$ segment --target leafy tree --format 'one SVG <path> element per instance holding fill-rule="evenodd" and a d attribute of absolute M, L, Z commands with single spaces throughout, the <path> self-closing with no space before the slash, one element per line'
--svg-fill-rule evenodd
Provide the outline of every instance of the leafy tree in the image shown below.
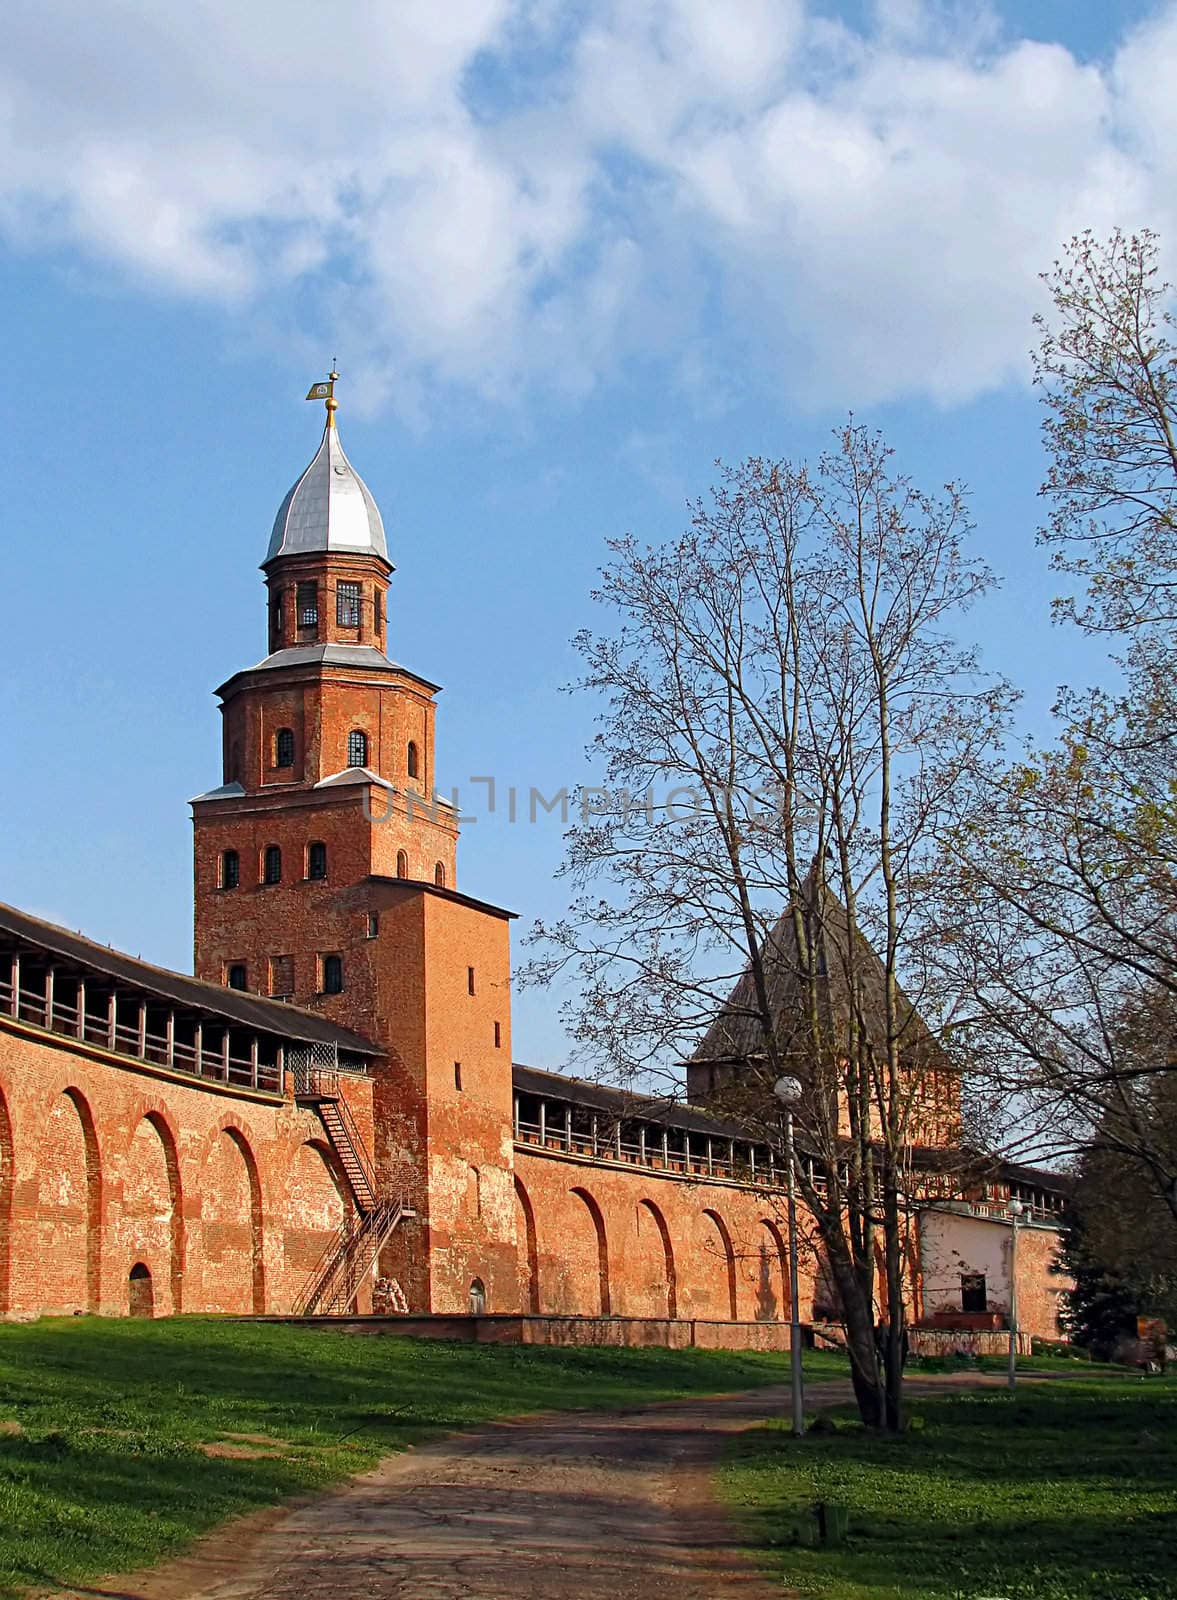
<path fill-rule="evenodd" d="M 1125 1152 L 1113 1126 L 1099 1128 L 1077 1164 L 1074 1191 L 1065 1217 L 1061 1253 L 1062 1267 L 1073 1275 L 1076 1286 L 1066 1295 L 1064 1318 L 1071 1335 L 1100 1354 L 1109 1354 L 1120 1336 L 1133 1333 L 1137 1315 L 1163 1318 L 1170 1327 L 1177 1328 L 1177 1225 L 1151 1173 L 1132 1151 Z M 1170 1075 L 1152 1080 L 1140 1106 L 1142 1116 L 1161 1124 L 1151 1134 L 1155 1144 L 1177 1144 L 1177 1078 Z"/>
<path fill-rule="evenodd" d="M 1074 1285 L 1064 1294 L 1060 1320 L 1069 1338 L 1089 1350 L 1099 1359 L 1109 1359 L 1121 1339 L 1134 1333 L 1139 1307 L 1138 1294 L 1114 1270 L 1093 1255 L 1087 1245 L 1080 1213 L 1073 1209 L 1064 1214 L 1060 1243 L 1059 1269 L 1071 1277 Z"/>
<path fill-rule="evenodd" d="M 769 1143 L 781 1139 L 773 1085 L 786 1072 L 805 1085 L 796 1123 L 809 1159 L 797 1171 L 827 1274 L 844 1314 L 858 1406 L 868 1424 L 899 1428 L 907 1222 L 913 1146 L 956 1133 L 956 1077 L 942 1043 L 915 1015 L 939 1007 L 922 932 L 927 900 L 920 887 L 946 809 L 994 738 L 1009 699 L 1002 685 L 981 680 L 972 651 L 954 641 L 962 612 L 991 585 L 989 570 L 964 552 L 969 523 L 960 489 L 927 496 L 897 471 L 879 436 L 849 424 L 814 468 L 756 459 L 727 471 L 682 538 L 658 549 L 618 540 L 596 597 L 615 619 L 611 631 L 577 637 L 586 668 L 582 686 L 604 702 L 593 753 L 605 771 L 567 842 L 574 903 L 566 920 L 537 932 L 548 948 L 531 975 L 546 982 L 567 966 L 580 978 L 568 1019 L 581 1051 L 616 1081 L 680 1094 L 684 1061 L 697 1086 L 705 1073 L 712 1102 Z M 877 1264 L 881 1258 L 890 1330 L 883 1376 L 873 1342 Z"/>

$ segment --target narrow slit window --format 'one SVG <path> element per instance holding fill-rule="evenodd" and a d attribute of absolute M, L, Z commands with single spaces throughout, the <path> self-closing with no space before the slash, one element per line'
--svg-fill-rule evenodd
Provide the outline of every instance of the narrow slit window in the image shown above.
<path fill-rule="evenodd" d="M 455 1088 L 458 1092 L 462 1090 L 462 1070 L 461 1063 L 457 1061 L 454 1064 L 454 1078 Z"/>
<path fill-rule="evenodd" d="M 467 976 L 468 994 L 473 995 L 476 993 L 475 968 L 471 965 L 467 970 Z"/>
<path fill-rule="evenodd" d="M 378 936 L 380 923 L 378 913 L 374 912 L 369 912 L 367 922 L 367 935 L 369 939 L 373 939 Z"/>
<path fill-rule="evenodd" d="M 496 1049 L 501 1048 L 501 1023 L 496 1020 L 493 1025 L 494 1033 L 494 1046 Z"/>
<path fill-rule="evenodd" d="M 418 745 L 413 741 L 409 741 L 407 748 L 407 776 L 414 779 L 419 778 L 419 756 Z"/>
<path fill-rule="evenodd" d="M 446 887 L 446 874 L 444 864 L 440 862 L 435 864 L 434 877 L 435 886 L 442 887 Z"/>
<path fill-rule="evenodd" d="M 398 878 L 407 879 L 409 874 L 407 853 L 402 850 L 397 853 L 396 868 L 396 875 Z"/>
<path fill-rule="evenodd" d="M 383 631 L 383 617 L 384 605 L 382 592 L 377 589 L 374 594 L 373 604 L 374 628 L 376 637 L 381 638 Z"/>

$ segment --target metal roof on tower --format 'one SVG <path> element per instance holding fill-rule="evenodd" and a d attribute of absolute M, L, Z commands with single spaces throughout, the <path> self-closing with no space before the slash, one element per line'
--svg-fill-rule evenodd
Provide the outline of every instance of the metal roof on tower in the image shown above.
<path fill-rule="evenodd" d="M 309 554 L 331 551 L 369 553 L 388 561 L 384 526 L 373 496 L 344 453 L 335 422 L 334 373 L 326 383 L 315 385 L 308 398 L 326 398 L 327 420 L 319 450 L 284 499 L 276 517 L 264 565 L 281 556 Z"/>

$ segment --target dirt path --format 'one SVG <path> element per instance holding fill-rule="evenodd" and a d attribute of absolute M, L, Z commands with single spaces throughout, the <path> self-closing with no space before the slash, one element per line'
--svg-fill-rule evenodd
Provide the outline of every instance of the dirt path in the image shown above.
<path fill-rule="evenodd" d="M 772 1414 L 787 1414 L 788 1388 L 778 1387 L 721 1397 L 695 1397 L 621 1413 L 552 1415 L 487 1425 L 389 1458 L 376 1469 L 308 1502 L 244 1519 L 205 1536 L 188 1555 L 150 1571 L 64 1592 L 80 1600 L 360 1600 L 708 1600 L 737 1591 L 748 1600 L 781 1600 L 781 1590 L 755 1571 L 714 1498 L 711 1478 L 726 1437 Z M 1001 1379 L 971 1373 L 916 1379 L 909 1393 L 997 1384 Z M 807 1409 L 811 1411 L 849 1398 L 847 1380 L 807 1384 Z"/>
<path fill-rule="evenodd" d="M 150 1572 L 65 1593 L 114 1600 L 434 1600 L 711 1600 L 720 1593 L 737 1592 L 752 1600 L 780 1600 L 780 1590 L 756 1573 L 712 1496 L 711 1473 L 726 1436 L 788 1406 L 787 1389 L 762 1389 L 733 1396 L 682 1400 L 625 1413 L 553 1415 L 489 1425 L 395 1456 L 347 1485 L 301 1506 L 252 1518 L 207 1536 L 187 1555 Z M 847 1385 L 814 1385 L 807 1396 L 811 1406 L 840 1398 Z"/>

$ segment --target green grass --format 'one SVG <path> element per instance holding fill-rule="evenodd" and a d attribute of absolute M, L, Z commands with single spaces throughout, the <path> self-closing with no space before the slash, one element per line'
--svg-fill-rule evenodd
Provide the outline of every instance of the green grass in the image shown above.
<path fill-rule="evenodd" d="M 1177 1380 L 1093 1373 L 1005 1390 L 967 1390 L 909 1401 L 915 1425 L 903 1438 L 869 1436 L 844 1410 L 831 1414 L 838 1431 L 795 1441 L 775 1423 L 740 1436 L 721 1474 L 722 1492 L 743 1523 L 748 1541 L 789 1592 L 841 1600 L 952 1600 L 998 1595 L 1013 1600 L 1177 1600 Z M 813 1508 L 819 1502 L 846 1509 L 849 1521 L 845 1543 L 837 1547 L 815 1544 Z"/>
<path fill-rule="evenodd" d="M 226 1518 L 328 1485 L 429 1435 L 502 1416 L 548 1409 L 624 1407 L 685 1394 L 732 1390 L 787 1379 L 786 1358 L 755 1353 L 480 1346 L 357 1336 L 295 1327 L 200 1319 L 148 1322 L 74 1318 L 0 1327 L 0 1596 L 36 1586 L 74 1583 L 157 1560 Z M 261 1435 L 273 1445 L 253 1459 L 212 1458 L 199 1448 L 231 1434 Z M 835 1357 L 814 1363 L 814 1373 L 844 1371 Z"/>

